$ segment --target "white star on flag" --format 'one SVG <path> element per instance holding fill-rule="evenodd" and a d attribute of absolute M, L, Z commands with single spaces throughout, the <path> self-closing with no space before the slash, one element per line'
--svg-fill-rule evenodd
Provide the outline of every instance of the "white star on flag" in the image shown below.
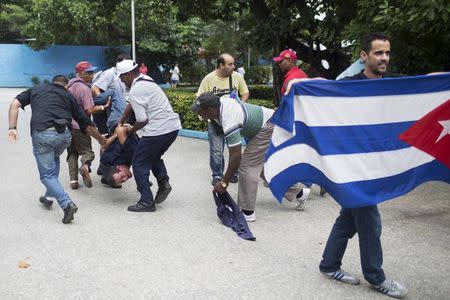
<path fill-rule="evenodd" d="M 437 139 L 435 143 L 439 142 L 445 135 L 450 134 L 450 120 L 437 121 L 443 127 L 442 131 Z"/>

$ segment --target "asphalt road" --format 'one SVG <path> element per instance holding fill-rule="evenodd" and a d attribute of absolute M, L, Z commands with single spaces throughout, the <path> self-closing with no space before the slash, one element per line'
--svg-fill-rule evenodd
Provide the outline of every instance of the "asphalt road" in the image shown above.
<path fill-rule="evenodd" d="M 216 215 L 211 190 L 208 161 L 208 146 L 206 141 L 179 137 L 165 156 L 173 190 L 167 201 L 158 206 L 155 213 L 129 213 L 126 208 L 137 201 L 138 196 L 133 179 L 118 190 L 102 186 L 97 175 L 93 175 L 94 188 L 90 189 L 83 187 L 75 191 L 70 190 L 65 155 L 62 156 L 61 180 L 79 209 L 72 224 L 66 225 L 61 224 L 62 212 L 56 205 L 50 211 L 43 208 L 38 201 L 44 190 L 39 180 L 29 135 L 29 110 L 20 112 L 18 128 L 20 136 L 18 142 L 12 146 L 7 140 L 7 116 L 9 101 L 21 91 L 17 89 L 0 89 L 0 109 L 2 113 L 0 129 L 4 136 L 0 140 L 2 176 L 0 187 L 0 299 L 349 299 L 388 299 L 370 288 L 363 279 L 360 286 L 350 286 L 322 278 L 318 272 L 318 264 L 331 227 L 338 214 L 339 206 L 328 196 L 320 198 L 315 191 L 303 212 L 295 211 L 293 203 L 278 204 L 268 189 L 260 185 L 257 204 L 257 221 L 249 226 L 258 240 L 254 242 L 241 240 L 232 231 L 221 224 Z M 440 182 L 432 182 L 421 185 L 407 196 L 380 204 L 383 226 L 384 269 L 387 275 L 407 286 L 409 290 L 408 299 L 450 299 L 450 185 Z M 350 241 L 343 263 L 344 269 L 362 278 L 359 260 L 358 241 L 356 237 Z M 31 265 L 24 269 L 18 267 L 19 260 L 24 260 Z M 230 193 L 236 197 L 237 186 L 231 184 Z"/>

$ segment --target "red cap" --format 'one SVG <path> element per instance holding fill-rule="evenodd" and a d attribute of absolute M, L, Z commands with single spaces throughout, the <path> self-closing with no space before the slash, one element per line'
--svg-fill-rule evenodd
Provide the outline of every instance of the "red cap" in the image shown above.
<path fill-rule="evenodd" d="M 273 58 L 274 63 L 275 62 L 279 62 L 283 60 L 284 59 L 289 58 L 295 60 L 297 59 L 297 55 L 296 55 L 295 51 L 291 50 L 292 49 L 288 49 L 283 51 L 279 54 L 279 56 Z"/>
<path fill-rule="evenodd" d="M 83 62 L 79 62 L 75 67 L 76 72 L 78 73 L 79 72 L 88 71 L 93 71 L 97 69 L 98 68 L 93 66 L 87 61 L 81 61 Z"/>

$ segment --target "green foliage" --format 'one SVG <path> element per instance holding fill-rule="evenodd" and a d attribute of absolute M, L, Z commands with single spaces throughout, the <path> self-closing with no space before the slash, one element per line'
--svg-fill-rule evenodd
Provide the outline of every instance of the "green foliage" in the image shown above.
<path fill-rule="evenodd" d="M 9 42 L 15 39 L 23 38 L 23 27 L 26 23 L 29 17 L 25 7 L 26 1 L 4 1 L 5 3 L 0 3 L 0 41 L 4 41 Z"/>
<path fill-rule="evenodd" d="M 37 76 L 33 76 L 31 79 L 33 85 L 38 85 L 40 84 L 40 80 Z"/>
<path fill-rule="evenodd" d="M 196 91 L 188 91 L 181 89 L 166 89 L 164 91 L 168 98 L 175 112 L 179 113 L 182 123 L 182 128 L 187 129 L 202 131 L 206 131 L 207 121 L 201 121 L 198 117 L 198 115 L 190 111 L 190 108 L 196 97 Z M 270 108 L 274 108 L 273 102 L 271 100 L 261 99 L 253 99 L 253 98 L 249 100 L 249 103 L 260 105 Z"/>
<path fill-rule="evenodd" d="M 141 0 L 135 2 L 135 12 L 137 53 L 138 61 L 145 61 L 149 67 L 162 64 L 168 67 L 178 62 L 181 66 L 190 65 L 197 60 L 197 53 L 200 46 L 203 35 L 204 24 L 198 17 L 191 17 L 180 23 L 176 18 L 178 8 L 170 1 Z M 120 30 L 120 35 L 128 39 L 128 43 L 131 39 L 131 17 L 129 17 L 130 7 L 130 1 L 122 1 L 113 14 L 111 20 Z"/>
<path fill-rule="evenodd" d="M 179 113 L 182 123 L 182 127 L 185 129 L 189 129 L 202 131 L 206 131 L 206 121 L 201 121 L 196 114 L 190 111 L 190 108 L 195 99 L 195 92 L 190 92 L 180 91 L 177 89 L 168 89 L 164 91 L 168 98 L 175 112 Z"/>
<path fill-rule="evenodd" d="M 264 66 L 252 66 L 250 69 L 246 70 L 245 77 L 246 82 L 250 84 L 266 84 L 271 80 L 272 76 L 272 68 L 269 64 Z"/>
<path fill-rule="evenodd" d="M 249 85 L 248 87 L 249 89 L 250 97 L 256 99 L 264 99 L 270 101 L 272 101 L 274 97 L 274 93 L 273 86 L 261 85 Z"/>
<path fill-rule="evenodd" d="M 114 47 L 107 54 L 109 60 L 116 57 L 118 51 L 114 46 L 120 46 L 129 44 L 131 40 L 131 12 L 130 1 L 112 0 L 89 1 L 79 0 L 34 0 L 31 5 L 29 22 L 25 27 L 25 33 L 37 39 L 30 43 L 31 47 L 38 50 L 46 48 L 53 44 L 98 45 L 106 45 Z M 204 25 L 200 18 L 191 17 L 183 22 L 178 22 L 176 18 L 178 8 L 170 1 L 148 0 L 135 1 L 136 48 L 138 61 L 145 61 L 150 67 L 154 67 L 158 64 L 169 65 L 177 62 L 181 65 L 190 65 L 197 60 L 197 53 L 204 35 Z"/>
<path fill-rule="evenodd" d="M 395 71 L 407 74 L 414 74 L 440 70 L 450 66 L 450 57 L 447 52 L 450 47 L 449 19 L 450 13 L 450 2 L 446 0 L 423 1 L 419 0 L 389 1 L 383 0 L 363 0 L 358 2 L 357 15 L 346 29 L 346 36 L 349 41 L 359 41 L 360 37 L 370 31 L 384 32 L 390 37 L 392 50 L 391 65 Z M 354 57 L 359 57 L 359 42 L 354 43 Z"/>
<path fill-rule="evenodd" d="M 187 82 L 188 82 L 192 85 L 195 84 L 199 84 L 203 78 L 204 77 L 208 74 L 208 71 L 205 65 L 196 63 L 195 64 L 189 65 L 185 65 L 180 67 L 182 71 L 182 81 Z"/>
<path fill-rule="evenodd" d="M 109 39 L 109 34 L 107 28 L 109 20 L 105 14 L 104 1 L 62 0 L 34 0 L 30 10 L 31 16 L 29 22 L 25 27 L 25 32 L 30 36 L 37 39 L 29 44 L 35 49 L 44 49 L 53 44 L 101 44 Z"/>

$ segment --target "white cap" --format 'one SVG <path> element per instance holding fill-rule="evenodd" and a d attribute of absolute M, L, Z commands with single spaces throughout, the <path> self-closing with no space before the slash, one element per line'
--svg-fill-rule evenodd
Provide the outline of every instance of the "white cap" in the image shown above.
<path fill-rule="evenodd" d="M 115 68 L 116 78 L 119 78 L 121 74 L 123 74 L 131 71 L 137 67 L 138 65 L 135 61 L 131 60 L 127 59 L 129 60 L 124 60 L 122 61 L 117 63 Z"/>

